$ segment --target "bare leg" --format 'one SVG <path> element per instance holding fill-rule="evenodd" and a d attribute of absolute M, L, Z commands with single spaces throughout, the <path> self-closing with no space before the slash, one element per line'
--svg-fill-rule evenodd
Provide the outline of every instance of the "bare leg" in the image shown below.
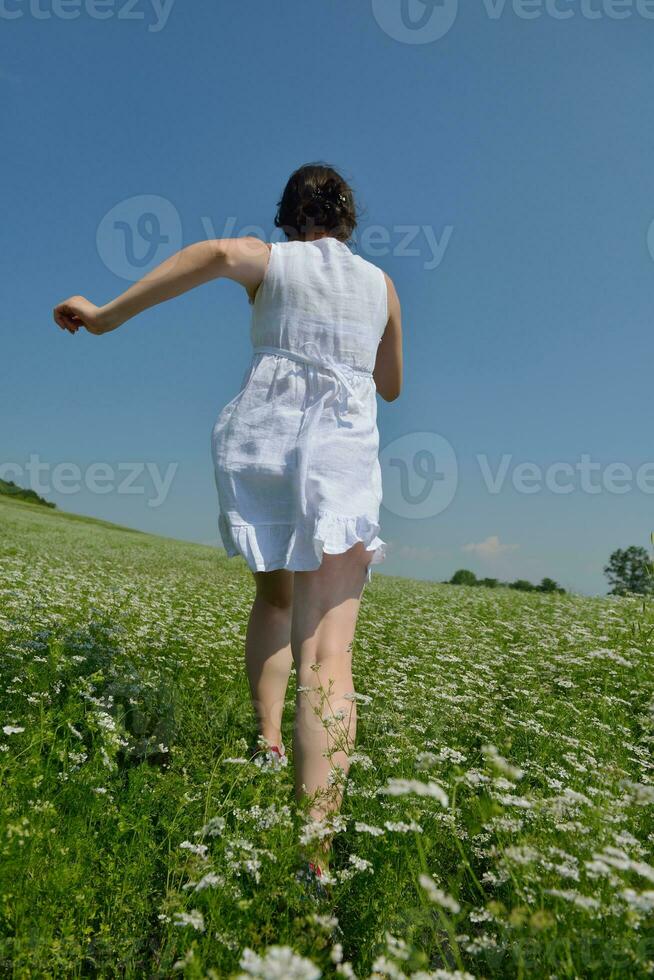
<path fill-rule="evenodd" d="M 370 553 L 359 543 L 342 555 L 324 555 L 321 567 L 317 571 L 295 573 L 291 642 L 298 682 L 294 740 L 294 758 L 297 799 L 308 798 L 310 816 L 318 820 L 339 809 L 342 797 L 342 787 L 329 785 L 330 771 L 337 767 L 347 773 L 356 733 L 356 704 L 353 699 L 352 658 L 351 650 Z M 331 717 L 332 723 L 326 727 L 323 720 Z"/>
<path fill-rule="evenodd" d="M 257 592 L 252 608 L 247 628 L 245 652 L 246 665 L 251 695 L 259 732 L 271 745 L 281 745 L 281 724 L 286 691 L 292 665 L 292 658 L 290 642 L 293 594 L 293 573 L 286 570 L 254 573 Z"/>

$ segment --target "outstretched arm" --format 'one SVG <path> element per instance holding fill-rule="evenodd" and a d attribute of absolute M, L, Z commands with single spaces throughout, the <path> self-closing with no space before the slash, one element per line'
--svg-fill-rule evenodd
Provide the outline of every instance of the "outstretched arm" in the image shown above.
<path fill-rule="evenodd" d="M 251 297 L 264 277 L 270 251 L 269 245 L 255 238 L 243 237 L 199 242 L 186 247 L 169 258 L 115 299 L 104 306 L 98 307 L 81 296 L 74 296 L 56 306 L 54 310 L 54 321 L 63 329 L 75 334 L 82 325 L 92 334 L 100 335 L 115 329 L 142 311 L 179 295 L 215 278 L 224 277 L 238 282 L 245 287 Z"/>

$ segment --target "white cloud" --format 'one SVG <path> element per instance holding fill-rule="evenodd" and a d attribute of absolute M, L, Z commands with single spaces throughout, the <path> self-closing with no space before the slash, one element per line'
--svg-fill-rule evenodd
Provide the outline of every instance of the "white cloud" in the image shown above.
<path fill-rule="evenodd" d="M 493 535 L 478 543 L 470 543 L 463 546 L 463 551 L 472 553 L 480 558 L 487 559 L 494 558 L 500 555 L 515 551 L 519 548 L 519 545 L 502 543 L 497 535 Z"/>

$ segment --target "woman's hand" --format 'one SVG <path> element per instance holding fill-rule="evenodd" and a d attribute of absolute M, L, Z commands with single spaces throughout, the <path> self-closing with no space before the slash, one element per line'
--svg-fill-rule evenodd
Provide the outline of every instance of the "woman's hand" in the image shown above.
<path fill-rule="evenodd" d="M 121 324 L 112 321 L 110 316 L 105 313 L 102 308 L 95 305 L 82 296 L 73 296 L 56 306 L 53 312 L 55 322 L 63 329 L 73 334 L 82 326 L 91 334 L 100 335 L 117 328 Z"/>

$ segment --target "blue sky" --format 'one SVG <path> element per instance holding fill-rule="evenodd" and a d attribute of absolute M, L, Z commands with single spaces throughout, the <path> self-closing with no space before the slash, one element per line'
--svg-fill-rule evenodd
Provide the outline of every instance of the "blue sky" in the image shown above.
<path fill-rule="evenodd" d="M 307 160 L 326 159 L 350 176 L 365 211 L 355 248 L 394 277 L 404 308 L 406 388 L 398 402 L 378 402 L 385 498 L 380 517 L 390 552 L 381 572 L 444 580 L 460 566 L 503 578 L 552 576 L 578 592 L 604 592 L 603 565 L 613 548 L 649 542 L 654 494 L 650 380 L 654 291 L 654 130 L 649 123 L 654 101 L 654 3 L 602 0 L 560 0 L 543 7 L 485 1 L 429 5 L 412 0 L 344 0 L 155 4 L 151 1 L 3 0 L 5 48 L 0 73 L 5 209 L 0 235 L 10 273 L 4 288 L 1 464 L 6 477 L 33 484 L 37 460 L 41 487 L 61 508 L 188 540 L 217 541 L 217 501 L 210 454 L 210 430 L 220 409 L 237 392 L 249 358 L 249 310 L 244 292 L 232 283 L 216 282 L 145 314 L 104 338 L 63 334 L 51 321 L 51 307 L 74 292 L 103 304 L 173 249 L 201 238 L 244 233 L 253 225 L 270 239 L 276 202 L 290 170 Z M 414 503 L 430 478 L 431 459 L 440 475 L 423 504 Z M 173 481 L 159 493 L 151 475 Z"/>

